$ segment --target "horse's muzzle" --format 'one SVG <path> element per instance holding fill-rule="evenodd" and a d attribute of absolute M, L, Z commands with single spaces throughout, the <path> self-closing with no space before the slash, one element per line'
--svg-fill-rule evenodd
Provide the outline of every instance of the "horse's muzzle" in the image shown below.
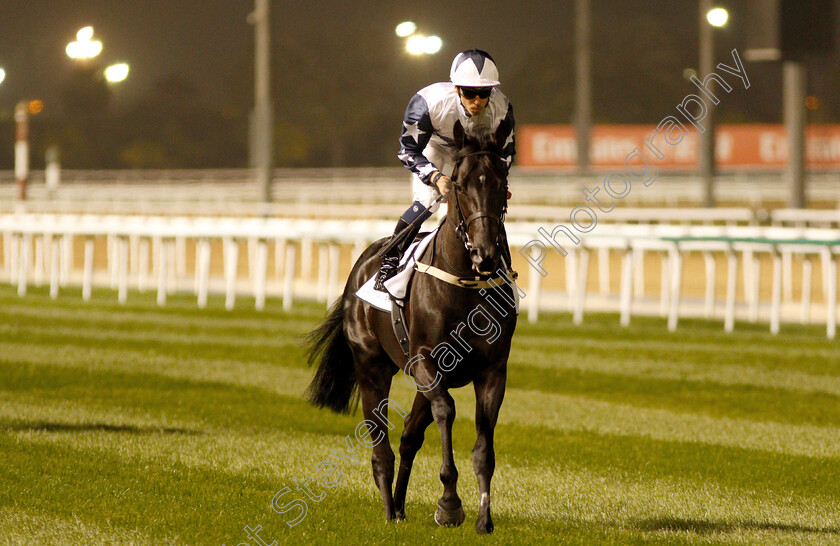
<path fill-rule="evenodd" d="M 494 246 L 488 251 L 484 249 L 474 247 L 469 250 L 473 270 L 477 272 L 480 275 L 488 275 L 492 274 L 498 264 L 499 254 Z"/>

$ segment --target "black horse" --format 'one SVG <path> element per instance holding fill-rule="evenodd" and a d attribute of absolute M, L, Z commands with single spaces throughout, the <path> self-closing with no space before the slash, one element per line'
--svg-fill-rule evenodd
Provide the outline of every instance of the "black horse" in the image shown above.
<path fill-rule="evenodd" d="M 439 427 L 442 446 L 441 480 L 445 489 L 434 516 L 439 525 L 458 526 L 466 519 L 456 487 L 458 474 L 454 463 L 451 436 L 456 407 L 448 389 L 475 384 L 477 438 L 472 454 L 481 497 L 476 529 L 483 534 L 494 530 L 490 510 L 490 483 L 495 468 L 494 431 L 505 390 L 507 362 L 516 321 L 514 285 L 500 259 L 505 242 L 502 225 L 507 204 L 507 168 L 500 155 L 505 132 L 501 127 L 495 134 L 466 135 L 459 122 L 455 124 L 454 139 L 457 149 L 453 188 L 448 195 L 448 214 L 419 264 L 412 280 L 405 309 L 410 359 L 396 338 L 390 315 L 360 300 L 354 293 L 380 268 L 377 252 L 388 239 L 378 240 L 360 256 L 351 273 L 342 296 L 324 323 L 310 334 L 310 363 L 320 362 L 307 396 L 314 405 L 346 413 L 355 405 L 359 390 L 370 438 L 381 439 L 373 448 L 372 463 L 374 480 L 380 490 L 387 520 L 404 519 L 406 492 L 413 461 L 424 440 L 424 430 L 434 421 Z M 393 376 L 401 369 L 417 383 L 417 393 L 401 437 L 399 475 L 392 495 L 395 456 L 388 440 L 387 402 Z"/>

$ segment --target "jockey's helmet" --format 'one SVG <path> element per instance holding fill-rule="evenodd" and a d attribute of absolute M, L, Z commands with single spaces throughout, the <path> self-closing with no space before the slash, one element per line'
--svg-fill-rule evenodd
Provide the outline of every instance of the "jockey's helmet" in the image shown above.
<path fill-rule="evenodd" d="M 470 49 L 460 53 L 454 58 L 450 72 L 450 79 L 452 83 L 459 87 L 492 87 L 500 84 L 498 70 L 494 61 L 490 55 L 484 51 L 476 49 Z"/>

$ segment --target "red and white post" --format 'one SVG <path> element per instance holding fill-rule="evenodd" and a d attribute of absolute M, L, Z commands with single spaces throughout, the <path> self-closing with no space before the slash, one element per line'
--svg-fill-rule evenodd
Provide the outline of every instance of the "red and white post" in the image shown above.
<path fill-rule="evenodd" d="M 15 111 L 16 131 L 15 160 L 15 173 L 17 182 L 18 194 L 18 202 L 23 203 L 26 199 L 26 193 L 29 171 L 29 121 L 28 102 L 22 101 L 16 105 Z"/>

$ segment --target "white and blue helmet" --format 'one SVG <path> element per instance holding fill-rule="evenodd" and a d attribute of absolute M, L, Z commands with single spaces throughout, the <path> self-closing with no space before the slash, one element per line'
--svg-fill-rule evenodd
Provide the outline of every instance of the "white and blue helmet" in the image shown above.
<path fill-rule="evenodd" d="M 454 85 L 461 87 L 493 87 L 500 84 L 498 70 L 494 61 L 487 52 L 476 49 L 470 49 L 460 53 L 454 58 L 450 72 L 450 79 Z"/>

